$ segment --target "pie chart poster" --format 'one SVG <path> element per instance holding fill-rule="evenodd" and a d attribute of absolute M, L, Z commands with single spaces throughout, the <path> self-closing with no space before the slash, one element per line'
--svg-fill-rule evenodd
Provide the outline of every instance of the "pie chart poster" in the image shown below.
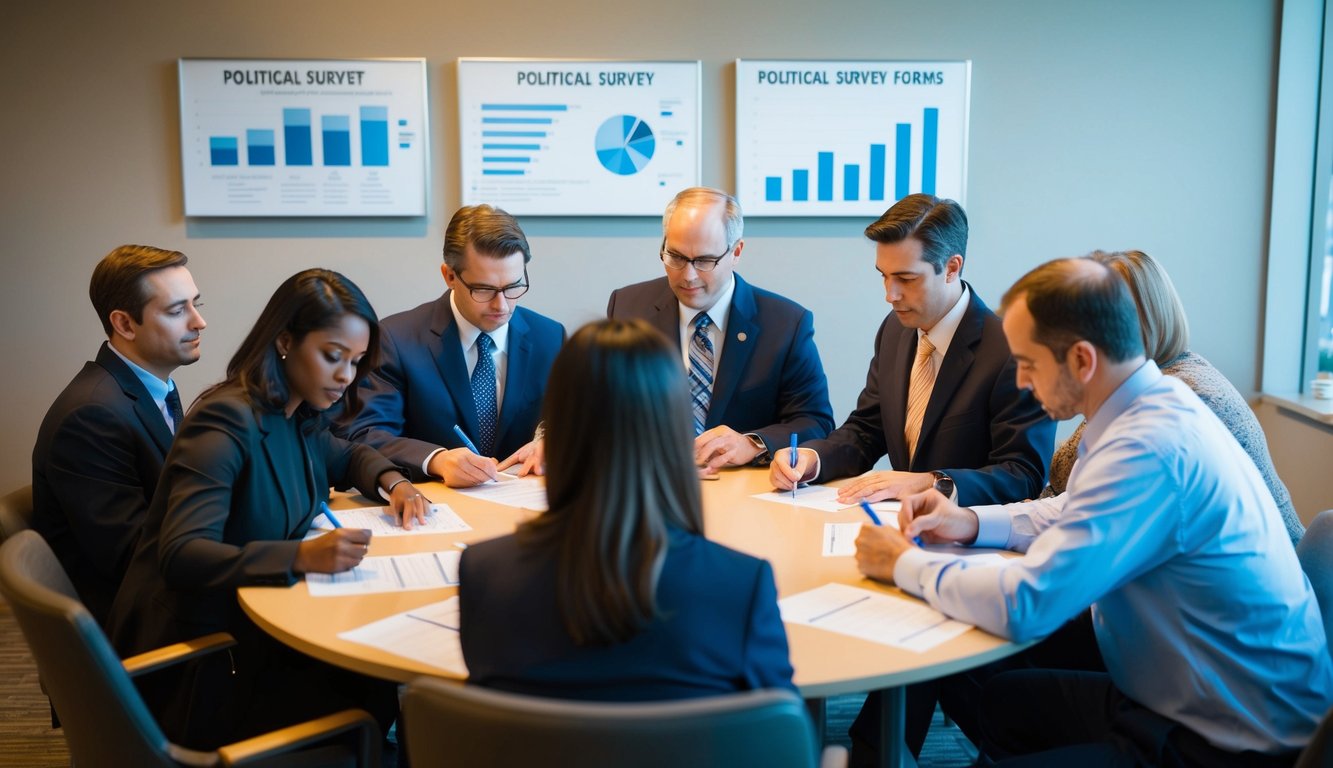
<path fill-rule="evenodd" d="M 459 60 L 461 198 L 465 205 L 489 203 L 517 215 L 660 215 L 668 201 L 681 189 L 700 183 L 700 62 L 481 59 L 465 58 Z"/>

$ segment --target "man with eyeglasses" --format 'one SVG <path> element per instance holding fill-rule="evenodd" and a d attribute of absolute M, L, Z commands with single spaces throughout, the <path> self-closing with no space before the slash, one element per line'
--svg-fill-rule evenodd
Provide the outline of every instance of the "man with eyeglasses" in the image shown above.
<path fill-rule="evenodd" d="M 525 235 L 512 215 L 488 205 L 462 207 L 452 218 L 446 230 L 441 271 L 449 290 L 437 299 L 381 321 L 380 364 L 359 386 L 363 409 L 349 421 L 345 418 L 336 431 L 353 440 L 367 443 L 410 472 L 413 480 L 439 479 L 452 487 L 471 487 L 496 477 L 498 471 L 518 463 L 520 474 L 541 471 L 541 452 L 534 438 L 549 370 L 566 334 L 561 323 L 516 305 L 530 287 L 526 266 L 532 255 Z"/>
<path fill-rule="evenodd" d="M 825 374 L 814 342 L 813 313 L 786 298 L 750 285 L 734 271 L 743 249 L 743 218 L 738 201 L 717 189 L 698 187 L 683 190 L 668 204 L 663 219 L 664 236 L 659 253 L 666 276 L 618 289 L 611 294 L 606 314 L 613 319 L 644 319 L 679 343 L 693 402 L 696 462 L 707 476 L 721 467 L 767 463 L 776 449 L 789 444 L 793 432 L 801 441 L 822 438 L 834 427 Z"/>

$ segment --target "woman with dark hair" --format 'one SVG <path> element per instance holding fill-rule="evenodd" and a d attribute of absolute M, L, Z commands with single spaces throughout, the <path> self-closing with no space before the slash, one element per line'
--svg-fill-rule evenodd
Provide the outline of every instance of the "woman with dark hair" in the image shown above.
<path fill-rule="evenodd" d="M 332 437 L 323 412 L 345 397 L 347 408 L 357 408 L 354 383 L 375 365 L 379 320 L 360 289 L 337 272 L 313 268 L 290 277 L 276 291 L 228 365 L 226 379 L 203 393 L 178 430 L 130 565 L 111 611 L 111 639 L 125 656 L 219 631 L 230 632 L 239 643 L 229 654 L 217 654 L 145 686 L 144 693 L 168 736 L 182 745 L 204 748 L 350 706 L 367 706 L 387 729 L 397 712 L 393 686 L 333 669 L 286 649 L 254 626 L 237 605 L 236 587 L 257 585 L 289 585 L 302 573 L 335 573 L 357 566 L 368 550 L 369 531 L 342 529 L 303 541 L 332 484 L 352 484 L 372 499 L 383 494 L 406 527 L 425 516 L 425 500 L 395 466 L 372 449 Z"/>
<path fill-rule="evenodd" d="M 679 355 L 647 322 L 598 321 L 579 330 L 562 349 L 553 366 L 544 401 L 549 511 L 520 527 L 515 534 L 474 545 L 463 553 L 460 573 L 461 641 L 471 683 L 529 694 L 592 700 L 654 700 L 696 697 L 747 689 L 793 686 L 786 639 L 770 564 L 704 539 L 699 478 L 692 456 L 693 432 Z"/>

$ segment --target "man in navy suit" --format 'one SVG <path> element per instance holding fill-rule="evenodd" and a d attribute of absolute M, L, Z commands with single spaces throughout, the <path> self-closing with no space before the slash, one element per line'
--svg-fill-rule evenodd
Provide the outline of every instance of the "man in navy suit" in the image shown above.
<path fill-rule="evenodd" d="M 968 234 L 966 214 L 956 202 L 916 193 L 898 201 L 864 232 L 876 245 L 876 265 L 892 309 L 879 328 L 865 386 L 850 417 L 826 439 L 801 444 L 795 468 L 786 449 L 778 453 L 769 470 L 773 487 L 786 491 L 799 481 L 818 482 L 861 475 L 840 489 L 838 499 L 846 504 L 904 497 L 933 487 L 963 506 L 1009 503 L 1039 496 L 1053 450 L 1054 424 L 1029 392 L 1017 387 L 1016 370 L 1000 320 L 961 278 Z M 852 765 L 869 764 L 877 747 L 880 695 L 873 693 L 852 728 Z M 935 706 L 935 685 L 931 683 L 909 687 L 907 742 L 918 753 Z M 887 454 L 892 469 L 862 475 Z"/>
<path fill-rule="evenodd" d="M 95 268 L 90 284 L 90 298 L 107 336 L 94 361 L 88 362 L 55 400 L 41 424 L 32 457 L 34 515 L 33 527 L 44 536 L 62 563 L 86 608 L 105 627 L 111 603 L 128 566 L 183 409 L 171 375 L 178 366 L 191 364 L 200 358 L 200 334 L 206 324 L 198 310 L 199 296 L 184 254 L 148 246 L 124 245 L 104 257 Z"/>
<path fill-rule="evenodd" d="M 789 444 L 792 432 L 802 441 L 823 437 L 834 427 L 826 379 L 815 343 L 812 312 L 783 297 L 750 285 L 734 271 L 744 246 L 742 212 L 736 199 L 718 190 L 699 187 L 682 190 L 668 205 L 663 218 L 664 236 L 660 252 L 666 276 L 618 289 L 611 294 L 606 314 L 613 319 L 645 319 L 679 344 L 695 402 L 697 464 L 712 471 L 720 467 L 766 463 L 777 448 Z"/>
<path fill-rule="evenodd" d="M 335 430 L 341 436 L 370 445 L 409 472 L 413 480 L 440 479 L 452 487 L 470 487 L 494 478 L 498 470 L 521 463 L 521 472 L 541 471 L 540 441 L 535 440 L 547 375 L 566 334 L 560 323 L 516 305 L 529 288 L 526 264 L 532 259 L 529 244 L 517 221 L 505 211 L 486 205 L 461 207 L 446 229 L 441 270 L 448 289 L 440 298 L 382 320 L 380 366 L 360 384 L 361 413 Z"/>

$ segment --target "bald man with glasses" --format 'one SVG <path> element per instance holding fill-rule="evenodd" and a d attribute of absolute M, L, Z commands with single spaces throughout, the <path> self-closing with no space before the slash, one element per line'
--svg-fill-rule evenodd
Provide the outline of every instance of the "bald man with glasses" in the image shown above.
<path fill-rule="evenodd" d="M 382 320 L 380 364 L 360 385 L 361 413 L 344 416 L 335 431 L 349 439 L 371 445 L 410 473 L 414 481 L 438 479 L 453 487 L 470 487 L 494 478 L 498 471 L 518 464 L 518 472 L 541 471 L 539 441 L 534 440 L 549 370 L 566 334 L 561 323 L 516 305 L 530 288 L 526 264 L 531 258 L 530 246 L 516 220 L 505 211 L 486 205 L 462 207 L 446 227 L 442 274 L 449 289 L 438 299 Z"/>
<path fill-rule="evenodd" d="M 620 288 L 611 294 L 606 314 L 613 319 L 645 319 L 680 346 L 682 364 L 690 384 L 695 435 L 696 462 L 709 474 L 721 467 L 766 464 L 775 450 L 788 445 L 794 432 L 800 441 L 825 437 L 834 427 L 824 371 L 814 342 L 813 313 L 780 295 L 752 286 L 734 272 L 744 246 L 742 209 L 734 198 L 716 189 L 697 187 L 681 191 L 668 205 L 663 218 L 664 237 L 659 253 L 666 274 L 661 278 Z"/>

